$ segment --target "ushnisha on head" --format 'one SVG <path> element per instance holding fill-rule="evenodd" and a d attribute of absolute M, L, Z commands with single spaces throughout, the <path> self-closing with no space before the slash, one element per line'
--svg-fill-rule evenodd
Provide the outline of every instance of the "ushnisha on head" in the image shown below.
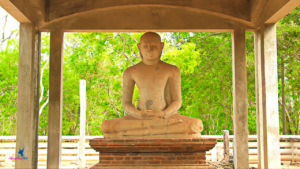
<path fill-rule="evenodd" d="M 147 65 L 154 65 L 158 63 L 159 63 L 162 52 L 164 46 L 164 42 L 161 42 L 161 37 L 156 33 L 152 32 L 148 32 L 143 35 L 142 35 L 140 39 L 140 43 L 138 45 L 138 49 L 139 49 L 142 60 L 143 63 Z"/>

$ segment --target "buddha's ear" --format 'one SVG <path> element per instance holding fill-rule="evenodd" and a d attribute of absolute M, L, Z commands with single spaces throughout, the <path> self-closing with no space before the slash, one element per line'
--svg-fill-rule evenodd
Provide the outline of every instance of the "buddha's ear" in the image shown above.
<path fill-rule="evenodd" d="M 163 50 L 164 46 L 164 42 L 161 42 L 161 47 Z"/>

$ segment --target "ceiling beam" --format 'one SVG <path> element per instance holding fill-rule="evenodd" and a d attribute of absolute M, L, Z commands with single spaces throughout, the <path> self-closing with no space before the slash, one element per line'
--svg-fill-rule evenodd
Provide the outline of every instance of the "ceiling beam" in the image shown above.
<path fill-rule="evenodd" d="M 256 26 L 259 25 L 260 19 L 261 21 L 261 16 L 264 12 L 264 11 L 268 4 L 269 0 L 252 0 L 251 3 L 251 21 L 255 27 Z"/>
<path fill-rule="evenodd" d="M 21 23 L 31 23 L 38 27 L 38 25 L 41 25 L 45 23 L 45 19 L 46 15 L 45 10 L 45 0 L 0 0 L 0 5 L 17 20 Z"/>
<path fill-rule="evenodd" d="M 275 13 L 273 12 L 265 17 L 265 23 L 267 24 L 271 23 L 275 23 L 282 19 L 284 17 L 293 10 L 300 5 L 300 0 L 290 0 L 290 1 L 284 4 L 284 6 L 283 6 L 277 10 L 276 11 Z"/>
<path fill-rule="evenodd" d="M 88 31 L 97 32 L 99 31 L 104 32 L 130 32 L 149 31 L 149 30 L 162 32 L 167 31 L 209 31 L 222 32 L 226 31 L 228 32 L 237 27 L 241 27 L 247 30 L 254 30 L 254 28 L 248 25 L 232 20 L 205 13 L 200 13 L 178 8 L 156 7 L 145 7 L 139 6 L 137 7 L 123 8 L 119 9 L 100 11 L 92 11 L 78 15 L 74 15 L 50 22 L 39 29 L 42 31 L 47 31 L 56 26 L 56 25 L 60 25 L 65 32 L 90 32 Z"/>
<path fill-rule="evenodd" d="M 4 9 L 19 22 L 22 23 L 29 23 L 31 22 L 28 17 L 24 15 L 22 11 L 20 11 L 20 9 L 15 6 L 10 0 L 0 0 L 0 6 Z"/>
<path fill-rule="evenodd" d="M 163 6 L 175 8 L 182 8 L 184 9 L 201 11 L 204 13 L 208 13 L 216 15 L 222 17 L 234 19 L 243 21 L 250 22 L 250 1 L 244 0 L 189 0 L 142 0 L 144 1 L 136 0 L 96 0 L 70 0 L 51 0 L 49 6 L 49 21 L 55 20 L 60 18 L 69 17 L 67 16 L 88 12 L 95 10 L 108 10 L 113 9 L 124 8 L 134 6 Z"/>

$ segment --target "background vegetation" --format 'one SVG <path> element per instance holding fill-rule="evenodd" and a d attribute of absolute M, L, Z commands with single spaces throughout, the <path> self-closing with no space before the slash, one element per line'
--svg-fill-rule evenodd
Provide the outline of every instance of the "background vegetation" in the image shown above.
<path fill-rule="evenodd" d="M 121 117 L 127 114 L 122 107 L 121 99 L 122 93 L 122 75 L 125 69 L 141 61 L 138 50 L 136 45 L 142 33 L 66 33 L 64 40 L 63 101 L 63 135 L 79 135 L 79 80 L 84 78 L 87 82 L 87 118 L 86 131 L 87 135 L 102 135 L 100 127 L 103 120 Z M 178 113 L 192 117 L 202 119 L 205 126 L 202 135 L 213 135 L 222 134 L 222 130 L 226 129 L 233 133 L 232 76 L 232 66 L 231 33 L 216 33 L 194 32 L 192 33 L 160 33 L 165 43 L 165 47 L 162 57 L 163 61 L 178 66 L 181 72 L 183 105 Z M 278 58 L 279 106 L 281 133 L 282 135 L 282 103 L 284 103 L 287 116 L 287 133 L 299 135 L 300 115 L 300 53 L 299 49 L 300 43 L 300 8 L 298 7 L 278 23 L 277 28 Z M 1 38 L 0 65 L 0 135 L 16 135 L 16 121 L 18 82 L 18 31 L 14 30 L 7 34 L 3 33 Z M 254 51 L 254 32 L 247 32 L 246 39 L 248 94 L 248 104 L 249 134 L 256 134 L 255 62 Z M 40 114 L 39 135 L 47 135 L 48 129 L 49 57 L 49 33 L 42 33 L 42 61 L 41 65 L 42 75 L 40 106 Z M 136 87 L 133 102 L 136 106 L 139 96 L 138 89 Z M 282 78 L 284 82 L 285 104 L 282 99 Z M 1 25 L 4 31 L 7 20 Z M 280 71 L 284 69 L 284 74 Z"/>

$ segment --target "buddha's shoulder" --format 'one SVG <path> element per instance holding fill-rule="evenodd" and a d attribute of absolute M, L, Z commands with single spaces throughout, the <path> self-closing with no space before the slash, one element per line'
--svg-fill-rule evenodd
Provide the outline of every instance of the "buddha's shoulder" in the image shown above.
<path fill-rule="evenodd" d="M 171 71 L 176 71 L 180 69 L 175 65 L 169 64 L 165 62 L 162 61 L 161 63 L 163 66 Z"/>
<path fill-rule="evenodd" d="M 137 64 L 129 67 L 124 71 L 124 74 L 130 74 L 135 71 L 138 67 L 140 67 L 141 62 Z"/>

